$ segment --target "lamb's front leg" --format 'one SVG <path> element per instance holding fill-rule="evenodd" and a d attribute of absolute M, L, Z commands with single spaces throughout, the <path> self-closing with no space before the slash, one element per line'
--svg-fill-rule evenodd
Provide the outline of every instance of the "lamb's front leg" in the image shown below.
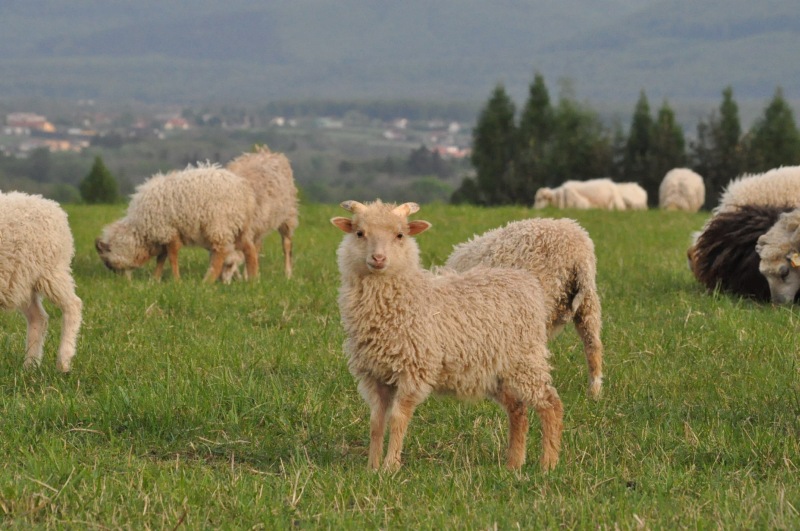
<path fill-rule="evenodd" d="M 175 281 L 179 281 L 180 277 L 178 259 L 179 250 L 183 246 L 179 236 L 175 236 L 172 241 L 167 244 L 167 254 L 169 259 L 172 272 Z"/>
<path fill-rule="evenodd" d="M 389 416 L 389 440 L 386 458 L 385 457 L 383 468 L 388 471 L 394 471 L 400 468 L 401 462 L 401 455 L 404 437 L 407 431 L 408 425 L 415 409 L 426 398 L 430 391 L 424 391 L 418 388 L 414 389 L 404 389 L 400 386 L 396 394 L 392 404 L 391 412 Z"/>
<path fill-rule="evenodd" d="M 383 442 L 386 429 L 386 421 L 387 415 L 395 390 L 394 388 L 372 379 L 364 379 L 359 384 L 359 390 L 361 394 L 370 407 L 370 439 L 368 465 L 370 469 L 376 470 L 380 467 L 383 451 Z"/>

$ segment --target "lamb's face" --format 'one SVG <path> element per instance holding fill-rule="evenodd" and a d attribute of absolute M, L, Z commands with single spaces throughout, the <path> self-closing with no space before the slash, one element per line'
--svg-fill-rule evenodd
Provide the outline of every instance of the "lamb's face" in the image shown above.
<path fill-rule="evenodd" d="M 546 187 L 540 188 L 536 191 L 533 208 L 538 209 L 545 208 L 551 205 L 554 197 L 552 189 Z"/>
<path fill-rule="evenodd" d="M 772 302 L 778 304 L 791 304 L 800 289 L 800 252 L 796 249 L 792 249 L 788 243 L 781 244 L 773 241 L 775 235 L 772 230 L 760 237 L 756 246 L 756 250 L 760 256 L 759 271 L 767 279 L 770 289 Z"/>
<path fill-rule="evenodd" d="M 359 206 L 351 206 L 353 202 L 346 202 L 342 205 L 354 212 L 355 216 L 351 219 L 341 217 L 333 218 L 332 223 L 347 234 L 339 248 L 338 255 L 341 272 L 355 273 L 359 276 L 376 275 L 392 275 L 418 266 L 419 251 L 415 241 L 411 237 L 428 229 L 432 225 L 425 221 L 416 221 L 408 222 L 406 218 L 411 208 L 409 203 L 397 207 L 384 204 L 378 201 L 367 206 L 355 203 Z"/>
<path fill-rule="evenodd" d="M 95 241 L 95 248 L 106 267 L 115 272 L 126 272 L 140 267 L 152 257 L 150 250 L 140 244 L 135 237 L 132 230 L 122 219 L 104 228 L 102 236 Z"/>

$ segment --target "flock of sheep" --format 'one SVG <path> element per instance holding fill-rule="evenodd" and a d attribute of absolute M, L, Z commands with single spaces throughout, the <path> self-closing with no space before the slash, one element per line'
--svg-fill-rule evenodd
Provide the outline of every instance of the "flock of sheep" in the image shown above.
<path fill-rule="evenodd" d="M 422 268 L 415 236 L 431 228 L 430 222 L 408 219 L 420 209 L 416 203 L 390 204 L 345 201 L 341 205 L 352 217 L 333 217 L 332 224 L 345 233 L 336 255 L 341 278 L 338 300 L 349 368 L 370 411 L 369 467 L 393 470 L 400 466 L 403 440 L 415 408 L 434 392 L 455 394 L 459 398 L 490 397 L 507 411 L 510 427 L 507 466 L 515 470 L 525 463 L 529 406 L 539 414 L 542 432 L 541 466 L 548 471 L 558 462 L 563 428 L 563 407 L 550 373 L 548 342 L 572 321 L 583 343 L 588 368 L 589 396 L 601 396 L 603 354 L 601 305 L 597 289 L 595 247 L 588 233 L 572 219 L 535 218 L 512 222 L 456 246 L 442 268 Z M 106 267 L 126 274 L 156 257 L 155 277 L 159 279 L 168 258 L 174 278 L 179 279 L 178 252 L 186 244 L 209 250 L 209 267 L 203 280 L 230 282 L 244 263 L 244 278 L 256 279 L 261 241 L 268 231 L 278 230 L 282 238 L 286 277 L 292 274 L 292 236 L 298 224 L 297 192 L 287 158 L 262 148 L 234 159 L 225 168 L 208 163 L 154 176 L 138 187 L 123 218 L 105 227 L 94 246 Z M 734 180 L 688 251 L 690 269 L 711 290 L 748 275 L 764 279 L 774 302 L 792 302 L 800 285 L 800 167 L 789 167 Z M 61 309 L 64 319 L 57 368 L 68 372 L 81 322 L 81 300 L 76 296 L 70 265 L 75 249 L 65 213 L 55 202 L 21 193 L 0 193 L 0 307 L 23 311 L 28 325 L 25 366 L 39 365 L 48 318 L 40 302 L 45 296 Z M 540 189 L 536 196 L 536 207 L 646 209 L 648 195 L 636 184 L 597 179 L 585 182 L 569 181 L 555 189 Z M 658 193 L 661 208 L 696 212 L 706 200 L 702 178 L 688 169 L 675 169 L 666 175 Z M 382 455 L 387 428 L 390 434 L 386 456 Z"/>

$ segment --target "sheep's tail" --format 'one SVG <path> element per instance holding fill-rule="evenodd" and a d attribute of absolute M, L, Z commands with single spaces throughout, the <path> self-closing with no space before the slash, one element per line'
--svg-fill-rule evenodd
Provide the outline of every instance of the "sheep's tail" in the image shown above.
<path fill-rule="evenodd" d="M 600 301 L 595 282 L 594 268 L 583 267 L 576 271 L 575 293 L 571 305 L 574 316 L 573 323 L 583 343 L 589 374 L 589 395 L 594 398 L 599 398 L 602 388 L 603 344 L 600 336 L 602 325 L 602 314 Z"/>

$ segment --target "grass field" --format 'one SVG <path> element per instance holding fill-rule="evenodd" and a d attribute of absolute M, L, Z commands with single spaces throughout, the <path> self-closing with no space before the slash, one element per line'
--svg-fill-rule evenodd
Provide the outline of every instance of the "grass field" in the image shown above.
<path fill-rule="evenodd" d="M 259 282 L 208 286 L 200 283 L 208 261 L 205 251 L 189 249 L 181 253 L 182 281 L 151 281 L 152 264 L 134 274 L 133 283 L 104 269 L 92 245 L 102 226 L 121 215 L 124 207 L 67 206 L 76 240 L 75 276 L 84 306 L 83 323 L 72 373 L 65 376 L 54 370 L 61 314 L 49 304 L 51 323 L 41 370 L 22 370 L 26 322 L 19 313 L 0 312 L 0 526 L 5 529 L 52 528 L 96 529 L 247 528 L 464 528 L 468 529 L 553 528 L 800 528 L 800 309 L 771 307 L 719 294 L 705 294 L 686 269 L 685 251 L 691 232 L 701 226 L 706 215 L 659 212 L 535 212 L 521 208 L 480 208 L 428 205 L 414 218 L 431 220 L 434 228 L 418 237 L 425 265 L 441 264 L 455 243 L 511 220 L 537 215 L 573 215 L 593 236 L 598 257 L 598 283 L 604 309 L 605 385 L 601 401 L 587 399 L 587 371 L 579 339 L 571 326 L 552 344 L 555 383 L 565 405 L 565 431 L 560 464 L 547 475 L 539 470 L 539 422 L 532 414 L 527 465 L 518 473 L 505 470 L 506 416 L 493 402 L 460 403 L 450 398 L 431 398 L 416 411 L 406 439 L 403 469 L 392 475 L 367 471 L 368 412 L 345 365 L 336 296 L 339 283 L 334 254 L 342 236 L 327 220 L 345 212 L 334 206 L 306 205 L 295 240 L 295 279 L 284 280 L 277 234 L 265 241 Z"/>

